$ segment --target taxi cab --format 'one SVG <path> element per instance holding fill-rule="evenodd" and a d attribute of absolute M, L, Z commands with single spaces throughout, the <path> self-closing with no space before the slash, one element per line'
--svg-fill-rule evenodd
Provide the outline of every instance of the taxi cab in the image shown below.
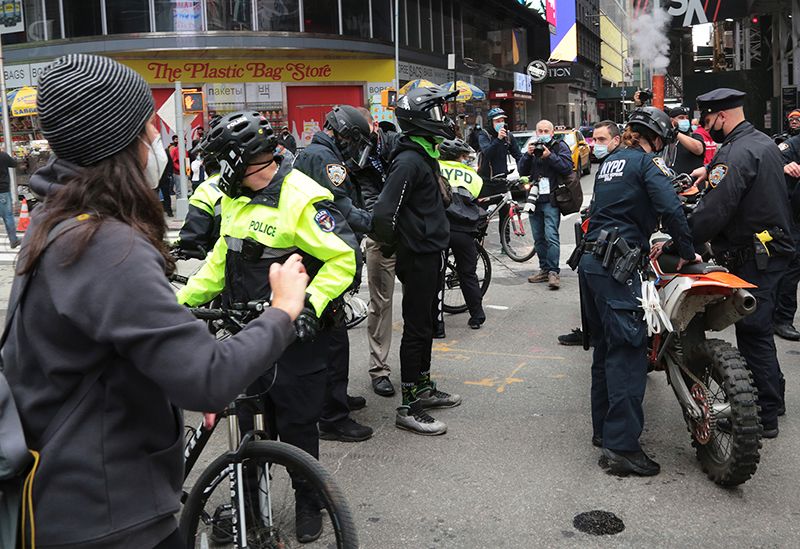
<path fill-rule="evenodd" d="M 586 175 L 590 173 L 591 169 L 591 162 L 590 157 L 591 153 L 591 149 L 583 135 L 579 130 L 572 129 L 568 129 L 562 126 L 556 126 L 554 133 L 554 138 L 563 140 L 569 147 L 572 153 L 572 157 L 575 168 L 581 175 Z"/>

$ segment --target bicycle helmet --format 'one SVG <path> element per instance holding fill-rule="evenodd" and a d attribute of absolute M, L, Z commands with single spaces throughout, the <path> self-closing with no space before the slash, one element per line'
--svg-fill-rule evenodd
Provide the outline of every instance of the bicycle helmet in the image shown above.
<path fill-rule="evenodd" d="M 236 111 L 211 122 L 209 130 L 194 150 L 197 154 L 201 154 L 204 159 L 209 158 L 219 164 L 220 176 L 218 186 L 223 193 L 232 198 L 240 196 L 242 192 L 242 181 L 247 168 L 252 159 L 263 153 L 272 153 L 277 145 L 277 138 L 269 123 L 260 113 L 253 111 Z"/>
<path fill-rule="evenodd" d="M 342 154 L 345 160 L 352 159 L 362 168 L 366 163 L 371 145 L 369 138 L 371 131 L 371 127 L 365 118 L 356 108 L 349 105 L 341 105 L 333 108 L 326 116 L 323 128 L 334 131 L 334 140 L 337 147 Z"/>
<path fill-rule="evenodd" d="M 500 108 L 492 108 L 487 114 L 487 118 L 490 122 L 496 118 L 503 117 L 507 117 L 507 116 L 504 110 Z"/>
<path fill-rule="evenodd" d="M 446 139 L 455 139 L 455 133 L 454 126 L 443 110 L 446 101 L 457 96 L 459 91 L 448 91 L 440 87 L 420 87 L 412 89 L 398 99 L 395 114 L 401 129 L 406 135 L 424 137 L 440 137 Z"/>
<path fill-rule="evenodd" d="M 441 160 L 458 160 L 464 155 L 469 155 L 475 152 L 465 141 L 459 138 L 450 140 L 446 140 L 439 144 L 438 148 Z"/>

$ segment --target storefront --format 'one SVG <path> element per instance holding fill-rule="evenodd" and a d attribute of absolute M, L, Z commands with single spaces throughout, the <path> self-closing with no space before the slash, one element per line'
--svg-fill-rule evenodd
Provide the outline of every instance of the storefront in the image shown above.
<path fill-rule="evenodd" d="M 390 60 L 277 60 L 270 59 L 160 60 L 134 60 L 125 58 L 118 61 L 140 73 L 152 87 L 157 110 L 174 94 L 176 81 L 180 81 L 183 89 L 201 89 L 206 95 L 206 112 L 187 121 L 186 133 L 187 143 L 196 137 L 197 128 L 215 116 L 243 109 L 251 109 L 261 112 L 276 130 L 287 124 L 300 147 L 306 146 L 316 132 L 322 129 L 326 115 L 333 106 L 341 104 L 361 105 L 370 104 L 371 96 L 390 84 L 394 76 L 394 62 Z"/>
<path fill-rule="evenodd" d="M 503 109 L 507 114 L 507 121 L 510 131 L 525 131 L 532 127 L 528 119 L 528 105 L 534 101 L 534 94 L 515 91 L 513 92 L 490 92 L 491 106 L 493 107 L 497 106 Z"/>

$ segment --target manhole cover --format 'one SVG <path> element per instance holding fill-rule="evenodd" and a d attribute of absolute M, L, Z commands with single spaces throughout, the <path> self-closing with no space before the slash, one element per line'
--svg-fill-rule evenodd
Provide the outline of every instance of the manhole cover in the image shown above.
<path fill-rule="evenodd" d="M 599 510 L 595 510 L 579 514 L 574 518 L 573 523 L 574 527 L 579 531 L 593 535 L 610 535 L 617 534 L 623 531 L 625 527 L 623 521 L 615 515 L 613 513 Z"/>

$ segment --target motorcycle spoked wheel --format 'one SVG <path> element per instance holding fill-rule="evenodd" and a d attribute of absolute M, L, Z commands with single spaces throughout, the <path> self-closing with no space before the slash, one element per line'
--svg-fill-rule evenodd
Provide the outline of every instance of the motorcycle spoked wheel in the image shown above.
<path fill-rule="evenodd" d="M 689 361 L 690 368 L 707 387 L 706 395 L 708 408 L 725 403 L 730 405 L 731 434 L 721 431 L 714 421 L 710 433 L 703 428 L 708 426 L 709 422 L 699 425 L 684 413 L 688 428 L 692 436 L 692 445 L 696 451 L 696 456 L 708 478 L 722 486 L 734 486 L 746 482 L 755 472 L 760 459 L 761 437 L 761 428 L 755 389 L 752 382 L 752 376 L 738 350 L 723 340 L 709 339 L 696 346 L 692 351 Z M 685 380 L 691 388 L 694 383 L 684 376 Z M 707 442 L 701 442 L 707 435 Z"/>

